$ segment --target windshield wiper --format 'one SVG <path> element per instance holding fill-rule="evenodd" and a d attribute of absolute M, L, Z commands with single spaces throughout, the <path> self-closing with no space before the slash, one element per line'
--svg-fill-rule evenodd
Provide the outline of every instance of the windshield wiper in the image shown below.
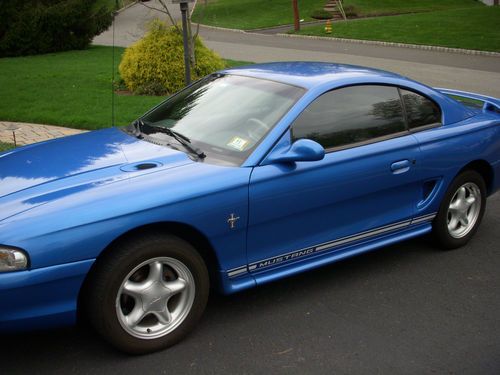
<path fill-rule="evenodd" d="M 140 119 L 133 122 L 136 128 L 140 133 L 144 132 L 146 134 L 154 133 L 154 132 L 166 134 L 173 138 L 187 150 L 191 153 L 196 155 L 198 158 L 203 159 L 206 157 L 205 153 L 193 147 L 189 138 L 184 135 L 173 130 L 169 128 L 154 125 L 143 122 L 145 121 Z"/>

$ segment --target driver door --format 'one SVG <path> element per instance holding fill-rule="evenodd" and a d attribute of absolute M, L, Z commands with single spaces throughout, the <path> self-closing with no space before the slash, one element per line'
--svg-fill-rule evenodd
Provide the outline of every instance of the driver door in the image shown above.
<path fill-rule="evenodd" d="M 251 175 L 249 193 L 249 217 L 247 253 L 250 271 L 254 273 L 264 272 L 317 256 L 400 230 L 408 225 L 414 213 L 420 187 L 418 172 L 415 167 L 419 156 L 419 148 L 416 139 L 407 131 L 397 87 L 385 86 L 353 86 L 325 93 L 314 101 L 293 123 L 289 132 L 284 135 L 284 141 L 305 138 L 313 139 L 324 146 L 326 153 L 323 160 L 310 162 L 278 163 L 255 167 Z M 332 241 L 337 241 L 335 246 L 328 245 Z"/>

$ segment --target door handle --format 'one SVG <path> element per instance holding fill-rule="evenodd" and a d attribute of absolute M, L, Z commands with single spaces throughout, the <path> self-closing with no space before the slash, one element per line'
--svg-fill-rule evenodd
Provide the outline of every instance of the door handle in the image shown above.
<path fill-rule="evenodd" d="M 398 174 L 402 173 L 407 172 L 410 168 L 411 163 L 410 160 L 400 160 L 402 161 L 398 161 L 391 164 L 391 170 L 393 173 L 394 174 Z"/>

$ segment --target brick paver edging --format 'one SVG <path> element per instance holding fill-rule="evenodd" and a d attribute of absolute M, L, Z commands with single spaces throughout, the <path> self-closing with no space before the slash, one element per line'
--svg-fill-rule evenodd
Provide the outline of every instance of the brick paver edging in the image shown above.
<path fill-rule="evenodd" d="M 17 145 L 20 146 L 44 141 L 65 136 L 79 134 L 85 132 L 85 130 L 72 129 L 58 126 L 24 123 L 4 121 L 0 121 L 0 142 L 9 143 L 14 144 L 13 132 L 14 130 Z"/>

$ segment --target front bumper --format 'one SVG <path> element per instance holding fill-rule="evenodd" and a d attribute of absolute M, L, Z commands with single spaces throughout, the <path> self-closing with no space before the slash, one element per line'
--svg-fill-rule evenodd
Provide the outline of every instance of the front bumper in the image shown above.
<path fill-rule="evenodd" d="M 84 279 L 95 260 L 88 260 L 25 271 L 5 273 L 0 273 L 0 332 L 12 332 L 55 327 L 74 324 L 76 320 L 76 315 L 78 295 Z"/>

